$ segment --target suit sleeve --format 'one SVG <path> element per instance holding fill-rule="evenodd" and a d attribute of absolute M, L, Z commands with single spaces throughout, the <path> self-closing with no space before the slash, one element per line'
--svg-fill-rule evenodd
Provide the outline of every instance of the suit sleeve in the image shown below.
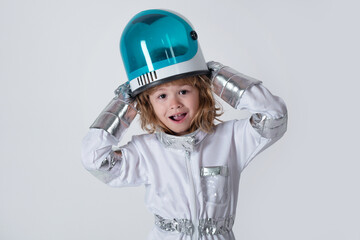
<path fill-rule="evenodd" d="M 132 141 L 125 145 L 119 148 L 117 145 L 119 141 L 105 130 L 91 128 L 82 141 L 82 162 L 84 167 L 97 178 L 109 185 L 114 187 L 135 186 L 148 183 L 147 170 L 147 166 L 145 160 L 135 146 Z"/>
<path fill-rule="evenodd" d="M 274 95 L 260 83 L 251 86 L 245 90 L 235 107 L 240 110 L 245 109 L 249 111 L 252 115 L 249 119 L 236 121 L 235 124 L 235 137 L 236 145 L 239 146 L 238 151 L 239 158 L 241 162 L 240 165 L 243 170 L 255 156 L 270 146 L 283 136 L 287 129 L 287 109 L 285 103 L 281 98 Z"/>

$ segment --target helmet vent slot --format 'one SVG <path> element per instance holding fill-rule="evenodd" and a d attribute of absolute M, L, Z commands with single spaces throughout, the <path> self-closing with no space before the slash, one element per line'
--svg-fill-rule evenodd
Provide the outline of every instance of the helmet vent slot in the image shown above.
<path fill-rule="evenodd" d="M 143 86 L 152 82 L 156 80 L 157 78 L 157 76 L 156 71 L 151 71 L 153 72 L 146 73 L 138 77 L 137 76 L 137 81 L 139 86 Z"/>

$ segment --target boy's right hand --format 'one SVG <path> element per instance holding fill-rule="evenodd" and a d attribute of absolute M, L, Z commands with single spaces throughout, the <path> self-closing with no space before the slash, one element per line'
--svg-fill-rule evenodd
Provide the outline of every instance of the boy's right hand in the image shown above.
<path fill-rule="evenodd" d="M 110 102 L 91 126 L 90 128 L 102 129 L 106 131 L 118 139 L 120 139 L 126 128 L 128 128 L 130 124 L 137 114 L 136 103 L 135 99 L 131 95 L 131 90 L 128 81 L 118 87 L 115 91 L 116 96 Z"/>
<path fill-rule="evenodd" d="M 116 88 L 114 92 L 117 97 L 118 98 L 122 100 L 127 103 L 133 103 L 135 100 L 136 99 L 131 96 L 131 91 L 129 82 L 127 82 L 121 85 L 117 88 Z"/>
<path fill-rule="evenodd" d="M 131 96 L 132 91 L 131 90 L 129 82 L 127 82 L 117 87 L 114 92 L 116 96 L 115 95 L 115 99 L 117 99 L 127 104 L 131 107 L 136 111 L 136 98 Z"/>

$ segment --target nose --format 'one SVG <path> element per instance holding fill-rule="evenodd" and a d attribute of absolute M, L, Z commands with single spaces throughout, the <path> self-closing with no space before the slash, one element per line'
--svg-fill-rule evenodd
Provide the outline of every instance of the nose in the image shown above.
<path fill-rule="evenodd" d="M 181 102 L 181 100 L 180 102 L 177 96 L 175 96 L 171 98 L 170 103 L 170 108 L 173 109 L 177 109 L 182 107 L 183 106 Z"/>

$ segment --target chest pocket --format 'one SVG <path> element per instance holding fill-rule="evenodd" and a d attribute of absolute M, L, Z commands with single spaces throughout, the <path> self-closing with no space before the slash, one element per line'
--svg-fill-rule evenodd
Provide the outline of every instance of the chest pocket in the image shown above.
<path fill-rule="evenodd" d="M 204 201 L 212 203 L 224 203 L 228 200 L 229 179 L 228 181 L 229 175 L 229 171 L 227 166 L 212 166 L 208 167 L 201 167 L 200 173 L 202 190 L 203 190 Z"/>

